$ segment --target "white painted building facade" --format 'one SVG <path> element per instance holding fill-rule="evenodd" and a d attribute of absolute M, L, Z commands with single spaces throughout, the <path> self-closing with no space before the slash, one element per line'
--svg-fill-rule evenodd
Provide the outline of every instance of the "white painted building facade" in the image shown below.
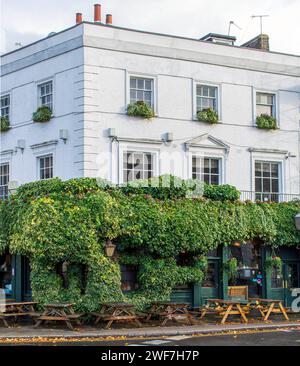
<path fill-rule="evenodd" d="M 108 25 L 83 22 L 69 29 L 7 54 L 1 57 L 1 77 L 2 115 L 9 115 L 11 128 L 0 135 L 1 186 L 5 186 L 8 179 L 21 184 L 53 176 L 65 179 L 76 177 L 103 177 L 115 183 L 122 183 L 133 176 L 145 178 L 152 175 L 171 174 L 184 178 L 199 178 L 211 183 L 235 185 L 239 190 L 300 195 L 300 189 L 300 57 L 179 37 L 136 31 Z M 127 116 L 126 110 L 130 101 L 144 99 L 154 107 L 155 117 L 149 120 Z M 213 125 L 197 121 L 196 115 L 199 106 L 214 106 L 219 116 L 219 123 Z M 260 112 L 271 112 L 276 117 L 278 130 L 264 130 L 256 128 L 256 115 Z M 53 115 L 49 122 L 34 123 L 31 116 L 38 106 L 51 103 Z"/>

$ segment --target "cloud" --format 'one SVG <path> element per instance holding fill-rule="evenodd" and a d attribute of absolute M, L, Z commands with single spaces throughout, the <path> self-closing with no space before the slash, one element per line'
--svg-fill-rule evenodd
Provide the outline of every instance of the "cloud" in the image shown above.
<path fill-rule="evenodd" d="M 251 19 L 251 15 L 266 14 L 270 16 L 264 19 L 264 32 L 269 34 L 272 50 L 289 53 L 300 54 L 300 30 L 298 26 L 300 10 L 300 0 L 294 0 L 245 0 L 184 0 L 125 0 L 98 0 L 102 5 L 103 19 L 106 13 L 113 13 L 113 24 L 124 27 L 189 37 L 198 38 L 210 32 L 227 33 L 230 19 L 236 22 L 243 30 L 232 27 L 231 35 L 237 35 L 239 45 L 257 35 L 260 31 L 259 19 Z M 19 0 L 2 0 L 2 11 L 5 15 L 2 20 L 3 28 L 6 32 L 6 48 L 13 47 L 16 38 L 24 43 L 33 41 L 53 31 L 58 31 L 69 27 L 74 24 L 76 12 L 82 12 L 85 20 L 93 20 L 93 5 L 96 0 L 28 0 L 20 2 Z"/>

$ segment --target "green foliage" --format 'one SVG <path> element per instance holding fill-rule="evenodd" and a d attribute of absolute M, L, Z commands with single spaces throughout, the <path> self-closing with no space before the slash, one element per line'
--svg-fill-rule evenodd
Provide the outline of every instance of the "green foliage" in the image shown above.
<path fill-rule="evenodd" d="M 204 187 L 204 197 L 217 201 L 234 201 L 238 200 L 240 196 L 240 192 L 233 186 L 227 184 L 225 185 L 210 185 L 206 184 Z"/>
<path fill-rule="evenodd" d="M 228 260 L 223 264 L 223 270 L 227 273 L 228 277 L 228 279 L 233 280 L 235 280 L 237 276 L 238 270 L 238 263 L 236 258 L 232 258 Z"/>
<path fill-rule="evenodd" d="M 136 103 L 130 104 L 128 105 L 127 110 L 127 114 L 130 116 L 142 117 L 148 119 L 152 118 L 155 115 L 153 110 L 148 104 L 143 101 L 137 101 Z"/>
<path fill-rule="evenodd" d="M 29 257 L 32 270 L 32 289 L 34 299 L 40 302 L 71 301 L 76 303 L 76 308 L 85 311 L 95 310 L 101 301 L 122 300 L 132 301 L 141 308 L 152 300 L 168 300 L 173 287 L 180 284 L 201 282 L 206 266 L 205 257 L 208 251 L 215 249 L 220 245 L 228 245 L 234 240 L 245 241 L 253 239 L 260 239 L 273 248 L 283 245 L 291 246 L 299 245 L 300 236 L 294 225 L 294 218 L 299 208 L 299 203 L 244 203 L 236 200 L 236 191 L 231 187 L 220 187 L 209 196 L 206 186 L 203 193 L 211 198 L 186 198 L 186 194 L 193 189 L 193 182 L 183 181 L 175 177 L 165 177 L 150 181 L 150 187 L 143 187 L 138 184 L 134 187 L 114 187 L 106 181 L 86 178 L 63 181 L 56 179 L 31 183 L 19 187 L 16 193 L 0 204 L 0 252 L 7 248 L 12 252 Z M 133 264 L 138 266 L 139 289 L 129 294 L 123 295 L 121 291 L 119 264 Z M 118 244 L 119 261 L 115 262 L 104 255 L 104 243 L 108 237 Z M 69 289 L 63 288 L 61 276 L 56 273 L 56 265 L 66 259 L 69 263 Z M 86 291 L 82 293 L 80 264 L 85 264 L 88 270 Z M 171 182 L 170 187 L 165 187 L 164 181 L 168 178 Z M 186 260 L 183 265 L 182 256 Z"/>
<path fill-rule="evenodd" d="M 276 123 L 276 119 L 272 116 L 265 114 L 261 114 L 263 115 L 258 116 L 256 120 L 257 127 L 261 129 L 276 129 L 277 127 Z"/>
<path fill-rule="evenodd" d="M 52 112 L 49 107 L 45 106 L 41 106 L 39 107 L 38 107 L 37 111 L 33 113 L 33 114 L 32 118 L 34 122 L 46 122 L 50 121 L 52 114 Z"/>
<path fill-rule="evenodd" d="M 205 122 L 207 122 L 213 124 L 217 123 L 219 118 L 217 112 L 211 108 L 207 108 L 203 109 L 197 113 L 197 117 L 198 121 Z"/>
<path fill-rule="evenodd" d="M 1 117 L 0 126 L 0 132 L 4 132 L 9 130 L 10 128 L 10 123 L 8 118 L 6 117 Z"/>
<path fill-rule="evenodd" d="M 271 270 L 274 268 L 278 269 L 277 270 L 277 274 L 280 275 L 281 275 L 282 271 L 282 261 L 280 257 L 276 256 L 270 256 L 272 257 L 267 257 L 265 261 L 265 269 L 267 270 Z"/>

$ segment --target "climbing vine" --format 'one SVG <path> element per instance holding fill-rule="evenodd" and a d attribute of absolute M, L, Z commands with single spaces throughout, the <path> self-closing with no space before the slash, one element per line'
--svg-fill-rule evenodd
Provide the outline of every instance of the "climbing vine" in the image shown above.
<path fill-rule="evenodd" d="M 210 192 L 210 199 L 203 197 L 185 199 L 186 185 L 181 187 L 176 183 L 160 191 L 159 187 L 144 188 L 140 187 L 116 187 L 103 180 L 87 179 L 72 179 L 64 182 L 57 178 L 50 180 L 31 183 L 21 186 L 16 193 L 0 204 L 0 253 L 7 249 L 12 253 L 28 256 L 31 266 L 31 282 L 33 298 L 42 303 L 56 301 L 70 301 L 76 303 L 77 310 L 86 311 L 94 311 L 102 301 L 129 300 L 142 307 L 152 300 L 168 300 L 174 286 L 189 283 L 201 283 L 205 269 L 205 256 L 207 252 L 216 248 L 220 245 L 228 245 L 234 240 L 245 241 L 257 238 L 274 248 L 284 245 L 291 246 L 299 245 L 300 237 L 294 226 L 294 217 L 299 208 L 299 203 L 265 203 L 239 202 L 232 186 Z M 132 264 L 138 268 L 138 289 L 126 294 L 122 294 L 121 287 L 120 264 Z M 104 251 L 105 240 L 109 238 L 117 244 L 117 260 L 106 257 Z M 62 278 L 56 270 L 58 263 L 68 261 L 68 288 L 64 287 Z M 83 292 L 81 265 L 86 265 L 87 271 L 86 285 Z"/>

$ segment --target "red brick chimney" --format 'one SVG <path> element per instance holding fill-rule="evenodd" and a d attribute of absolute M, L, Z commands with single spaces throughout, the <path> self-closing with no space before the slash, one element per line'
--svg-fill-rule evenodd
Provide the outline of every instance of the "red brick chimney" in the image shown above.
<path fill-rule="evenodd" d="M 112 15 L 111 14 L 107 14 L 106 17 L 106 24 L 108 25 L 112 25 Z"/>
<path fill-rule="evenodd" d="M 83 21 L 82 17 L 82 13 L 76 13 L 76 24 L 78 24 L 82 22 Z"/>
<path fill-rule="evenodd" d="M 101 5 L 99 4 L 95 4 L 94 7 L 94 22 L 101 22 Z"/>

